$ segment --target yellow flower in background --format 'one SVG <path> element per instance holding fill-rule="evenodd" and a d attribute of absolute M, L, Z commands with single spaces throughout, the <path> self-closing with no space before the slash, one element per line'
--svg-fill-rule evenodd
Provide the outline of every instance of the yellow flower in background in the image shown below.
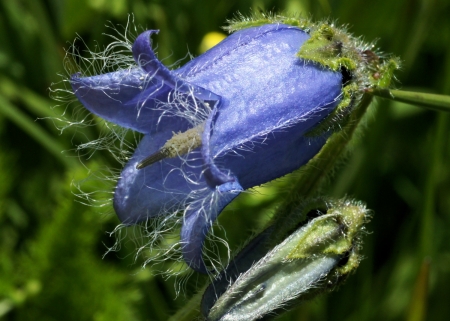
<path fill-rule="evenodd" d="M 224 39 L 226 38 L 226 34 L 219 32 L 213 31 L 208 33 L 203 37 L 203 38 L 199 47 L 199 51 L 200 53 L 204 53 L 205 52 L 219 43 Z"/>

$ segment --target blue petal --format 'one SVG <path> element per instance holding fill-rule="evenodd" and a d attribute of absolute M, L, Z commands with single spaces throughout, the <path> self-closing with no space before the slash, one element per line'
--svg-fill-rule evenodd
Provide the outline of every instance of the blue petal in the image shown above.
<path fill-rule="evenodd" d="M 170 125 L 169 119 L 160 118 L 162 112 L 155 109 L 156 104 L 161 101 L 166 101 L 168 94 L 172 89 L 151 75 L 144 72 L 139 68 L 132 68 L 134 69 L 125 70 L 89 77 L 81 77 L 77 74 L 73 75 L 70 80 L 73 89 L 75 94 L 79 100 L 88 110 L 104 119 L 130 129 L 146 134 L 155 132 L 158 127 L 165 128 Z"/>
<path fill-rule="evenodd" d="M 255 186 L 286 174 L 300 167 L 319 151 L 327 136 L 312 140 L 303 137 L 305 133 L 323 119 L 334 109 L 341 99 L 342 83 L 342 73 L 324 70 L 317 66 L 298 59 L 296 55 L 302 43 L 310 37 L 303 31 L 290 26 L 278 25 L 267 25 L 262 28 L 255 28 L 248 31 L 252 38 L 246 34 L 236 33 L 219 45 L 220 49 L 212 50 L 205 55 L 210 56 L 214 54 L 221 56 L 214 60 L 205 58 L 206 62 L 203 67 L 199 62 L 188 64 L 192 71 L 182 70 L 185 79 L 214 92 L 222 97 L 222 102 L 210 116 L 205 127 L 202 150 L 208 173 L 206 177 L 211 187 L 229 181 L 231 177 L 238 177 L 241 185 L 245 188 Z"/>
<path fill-rule="evenodd" d="M 220 69 L 223 63 L 229 59 L 229 56 L 240 56 L 242 51 L 238 51 L 249 45 L 257 45 L 256 41 L 260 41 L 260 37 L 264 42 L 264 36 L 273 31 L 291 29 L 299 30 L 299 29 L 291 26 L 280 24 L 267 24 L 259 27 L 249 28 L 241 30 L 230 35 L 219 43 L 200 56 L 190 61 L 183 66 L 174 71 L 178 76 L 184 79 L 197 79 L 198 76 L 204 73 L 208 75 L 208 70 L 212 68 L 219 72 L 220 75 L 226 75 Z M 300 44 L 297 49 L 298 50 L 300 48 Z M 242 58 L 246 58 L 243 55 Z"/>
<path fill-rule="evenodd" d="M 208 230 L 223 208 L 243 190 L 284 175 L 298 168 L 314 156 L 326 142 L 327 134 L 313 139 L 304 137 L 305 133 L 315 126 L 332 111 L 339 102 L 342 89 L 342 75 L 337 72 L 327 71 L 298 59 L 296 55 L 302 44 L 309 36 L 299 28 L 278 24 L 273 24 L 239 31 L 227 38 L 219 45 L 175 71 L 171 71 L 160 62 L 153 51 L 150 36 L 158 31 L 147 31 L 138 36 L 133 46 L 133 55 L 138 67 L 93 77 L 72 76 L 71 83 L 77 97 L 90 111 L 109 121 L 146 134 L 123 171 L 115 191 L 114 207 L 120 219 L 126 224 L 133 224 L 149 218 L 182 209 L 187 206 L 182 231 L 183 256 L 188 264 L 198 271 L 207 272 L 202 256 L 203 243 Z M 206 120 L 202 140 L 202 148 L 180 158 L 165 159 L 141 170 L 135 169 L 138 163 L 161 148 L 174 132 L 184 131 L 198 123 L 189 118 L 192 111 L 206 115 L 212 110 Z M 201 189 L 209 195 L 202 199 L 192 197 Z"/>
<path fill-rule="evenodd" d="M 154 74 L 154 78 L 166 83 L 173 88 L 176 84 L 177 80 L 172 74 L 170 70 L 161 63 L 157 58 L 152 48 L 152 44 L 151 37 L 152 34 L 158 34 L 160 30 L 147 30 L 138 36 L 133 44 L 132 49 L 134 59 L 141 68 L 147 73 Z"/>
<path fill-rule="evenodd" d="M 194 151 L 187 155 L 185 159 L 175 158 L 166 159 L 140 170 L 136 169 L 137 164 L 149 155 L 157 151 L 170 137 L 166 137 L 169 133 L 158 133 L 152 136 L 145 135 L 132 157 L 123 170 L 115 191 L 113 206 L 119 218 L 123 223 L 128 225 L 135 224 L 148 218 L 175 212 L 183 209 L 184 204 L 188 199 L 189 194 L 194 190 L 198 188 L 197 182 L 201 176 L 202 166 L 202 162 L 199 151 Z"/>
<path fill-rule="evenodd" d="M 185 213 L 184 220 L 181 232 L 181 237 L 182 251 L 185 262 L 193 269 L 202 273 L 207 273 L 208 271 L 203 260 L 202 254 L 203 244 L 206 236 L 213 223 L 226 205 L 231 202 L 234 198 L 238 196 L 243 189 L 237 182 L 228 182 L 217 187 L 216 190 L 211 192 L 209 196 L 204 198 L 202 201 L 194 202 L 188 207 Z"/>
<path fill-rule="evenodd" d="M 159 31 L 149 30 L 139 35 L 133 45 L 133 56 L 138 65 L 156 80 L 164 86 L 171 88 L 172 92 L 162 98 L 164 99 L 158 102 L 170 102 L 174 94 L 183 96 L 185 103 L 189 104 L 194 108 L 200 108 L 207 113 L 209 108 L 215 106 L 220 102 L 221 98 L 220 96 L 193 83 L 190 83 L 177 76 L 177 73 L 171 71 L 160 62 L 156 57 L 151 45 L 152 45 L 150 36 Z M 141 96 L 138 96 L 133 102 L 140 104 L 145 103 Z M 179 100 L 174 102 L 180 104 Z M 180 108 L 184 108 L 182 105 Z"/>
<path fill-rule="evenodd" d="M 281 25 L 273 25 L 253 29 L 246 34 L 239 34 L 219 46 L 220 51 L 214 49 L 207 53 L 177 72 L 188 80 L 214 92 L 223 97 L 220 104 L 213 110 L 205 124 L 202 142 L 202 153 L 205 163 L 205 179 L 211 188 L 235 185 L 242 189 L 246 189 L 282 176 L 300 167 L 317 154 L 324 144 L 329 134 L 314 138 L 308 138 L 303 135 L 315 126 L 331 112 L 339 102 L 342 88 L 342 74 L 328 71 L 298 59 L 296 54 L 302 44 L 309 36 L 299 29 Z M 201 272 L 207 272 L 202 257 L 202 249 L 205 236 L 218 214 L 238 194 L 237 191 L 230 194 L 220 195 L 218 201 L 220 207 L 211 208 L 207 206 L 187 211 L 182 231 L 183 253 L 186 262 L 194 269 Z"/>
<path fill-rule="evenodd" d="M 201 162 L 199 153 L 186 156 L 188 160 L 174 159 L 167 159 L 140 170 L 136 169 L 136 165 L 145 158 L 159 150 L 172 136 L 174 131 L 182 132 L 192 127 L 188 114 L 207 113 L 210 108 L 216 108 L 220 104 L 221 98 L 207 90 L 180 80 L 158 61 L 151 47 L 150 35 L 157 31 L 147 31 L 138 36 L 133 46 L 133 54 L 136 61 L 149 78 L 161 88 L 155 92 L 153 87 L 132 97 L 131 89 L 127 87 L 122 88 L 122 94 L 131 93 L 126 102 L 113 106 L 112 110 L 107 106 L 101 106 L 96 101 L 96 107 L 105 113 L 118 112 L 118 118 L 101 116 L 123 126 L 132 128 L 148 134 L 139 145 L 133 157 L 128 163 L 123 170 L 115 192 L 114 201 L 114 207 L 120 220 L 127 224 L 134 224 L 152 217 L 182 208 L 183 203 L 187 201 L 186 197 L 196 187 L 185 179 L 188 175 L 195 178 L 199 182 L 201 173 Z M 136 109 L 130 106 L 142 106 L 138 116 L 132 113 Z M 178 101 L 172 102 L 175 93 L 182 102 Z M 166 112 L 171 117 L 162 117 Z M 170 111 L 172 105 L 175 110 Z M 182 167 L 188 167 L 185 171 Z M 193 110 L 182 110 L 190 108 Z"/>
<path fill-rule="evenodd" d="M 82 77 L 78 74 L 72 75 L 70 82 L 76 96 L 89 111 L 109 121 L 130 129 L 146 134 L 153 134 L 161 130 L 170 132 L 184 129 L 176 127 L 173 121 L 173 116 L 182 116 L 176 115 L 165 107 L 173 102 L 175 92 L 179 95 L 184 95 L 185 105 L 193 104 L 196 108 L 206 110 L 206 106 L 202 103 L 198 104 L 197 100 L 208 103 L 212 106 L 216 105 L 220 97 L 203 88 L 188 83 L 180 79 L 163 65 L 156 57 L 151 47 L 150 35 L 158 31 L 148 31 L 141 34 L 136 40 L 133 46 L 133 55 L 140 68 L 135 68 L 89 77 Z M 184 128 L 188 126 L 189 120 L 185 119 Z"/>

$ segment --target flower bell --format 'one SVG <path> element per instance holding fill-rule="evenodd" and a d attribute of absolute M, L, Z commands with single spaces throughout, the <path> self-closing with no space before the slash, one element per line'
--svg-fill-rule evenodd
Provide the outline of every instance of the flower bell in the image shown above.
<path fill-rule="evenodd" d="M 244 190 L 270 181 L 296 170 L 316 155 L 332 132 L 332 121 L 342 118 L 355 101 L 354 91 L 362 84 L 356 82 L 359 69 L 354 60 L 363 60 L 362 49 L 354 47 L 350 53 L 339 38 L 340 34 L 318 28 L 315 33 L 303 26 L 273 22 L 239 29 L 216 46 L 178 69 L 170 70 L 157 59 L 152 47 L 151 36 L 158 31 L 147 31 L 138 36 L 131 48 L 136 66 L 114 72 L 88 77 L 75 74 L 69 80 L 76 96 L 88 110 L 108 121 L 144 134 L 143 138 L 122 172 L 114 194 L 114 208 L 120 220 L 128 226 L 148 219 L 181 211 L 184 212 L 181 234 L 181 246 L 184 259 L 190 267 L 201 272 L 207 272 L 202 253 L 205 236 L 222 209 Z"/>

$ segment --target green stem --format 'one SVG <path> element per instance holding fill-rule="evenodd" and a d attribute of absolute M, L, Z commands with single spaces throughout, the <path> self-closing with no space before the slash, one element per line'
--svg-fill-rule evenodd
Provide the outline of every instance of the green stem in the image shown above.
<path fill-rule="evenodd" d="M 167 320 L 170 321 L 184 321 L 201 320 L 200 312 L 199 310 L 203 293 L 204 292 L 206 288 L 204 288 L 196 294 L 180 309 L 172 317 Z"/>
<path fill-rule="evenodd" d="M 312 196 L 316 191 L 324 179 L 330 172 L 333 168 L 337 160 L 341 156 L 352 137 L 354 132 L 361 120 L 372 100 L 373 96 L 366 93 L 360 102 L 353 112 L 349 121 L 343 130 L 332 135 L 318 154 L 311 160 L 307 164 L 304 169 L 301 169 L 300 175 L 293 185 L 288 196 L 284 198 L 285 200 L 280 206 L 278 210 L 276 219 L 289 215 L 296 205 L 299 198 L 305 199 Z"/>
<path fill-rule="evenodd" d="M 430 271 L 431 262 L 429 258 L 425 258 L 422 263 L 420 270 L 415 283 L 414 290 L 412 293 L 412 297 L 409 308 L 407 317 L 406 321 L 425 321 L 427 316 L 427 298 L 429 289 L 429 285 Z"/>
<path fill-rule="evenodd" d="M 425 93 L 404 91 L 398 90 L 381 89 L 377 89 L 372 92 L 373 96 L 374 95 L 396 101 L 402 102 L 437 111 L 441 111 L 450 112 L 450 96 L 446 95 L 442 95 Z"/>
<path fill-rule="evenodd" d="M 421 218 L 421 233 L 420 237 L 421 257 L 433 256 L 434 222 L 437 190 L 440 178 L 441 178 L 445 162 L 443 159 L 444 148 L 447 139 L 449 118 L 447 114 L 441 113 L 437 115 L 437 122 L 430 150 L 431 162 L 428 169 L 428 174 L 426 178 L 424 190 L 424 200 Z"/>

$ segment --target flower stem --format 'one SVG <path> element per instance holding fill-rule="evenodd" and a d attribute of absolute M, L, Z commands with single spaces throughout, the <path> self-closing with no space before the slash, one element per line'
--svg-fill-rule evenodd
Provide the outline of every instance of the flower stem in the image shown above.
<path fill-rule="evenodd" d="M 205 289 L 203 289 L 197 293 L 192 297 L 191 297 L 189 301 L 172 316 L 167 320 L 169 321 L 190 321 L 199 319 L 200 315 L 200 310 L 199 312 L 201 300 Z"/>
<path fill-rule="evenodd" d="M 450 112 L 450 96 L 417 92 L 412 92 L 399 90 L 379 89 L 375 89 L 371 94 L 396 101 L 407 103 L 418 106 L 437 111 L 443 111 Z"/>
<path fill-rule="evenodd" d="M 366 111 L 372 100 L 373 96 L 369 94 L 365 94 L 358 105 L 353 112 L 348 123 L 343 130 L 332 135 L 328 140 L 320 152 L 306 165 L 305 169 L 301 170 L 300 175 L 297 180 L 293 182 L 293 186 L 290 190 L 288 197 L 284 198 L 285 200 L 280 206 L 274 219 L 278 219 L 290 213 L 298 203 L 295 201 L 300 198 L 305 199 L 312 196 L 316 191 L 324 179 L 332 169 L 336 161 L 343 152 L 348 143 L 351 139 L 355 130 Z"/>

